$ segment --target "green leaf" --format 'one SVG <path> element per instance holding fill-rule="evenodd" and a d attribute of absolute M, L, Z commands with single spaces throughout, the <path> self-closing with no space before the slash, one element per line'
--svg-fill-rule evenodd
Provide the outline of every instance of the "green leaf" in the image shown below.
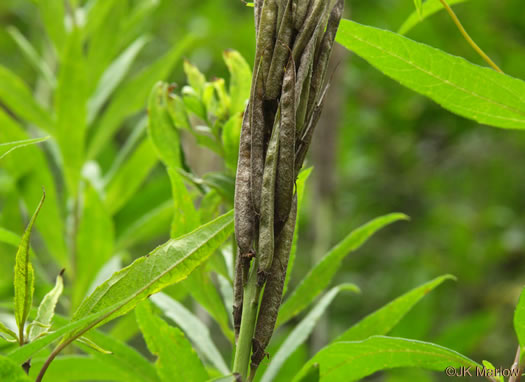
<path fill-rule="evenodd" d="M 225 363 L 219 351 L 213 342 L 210 335 L 209 329 L 195 316 L 181 304 L 170 297 L 163 293 L 159 293 L 150 297 L 151 301 L 161 309 L 167 317 L 174 321 L 185 333 L 190 339 L 198 351 L 202 354 L 223 374 L 228 374 L 231 372 Z"/>
<path fill-rule="evenodd" d="M 51 137 L 48 136 L 44 137 L 31 139 L 27 139 L 13 142 L 0 143 L 0 160 L 3 158 L 12 151 L 22 147 L 38 143 L 45 141 Z"/>
<path fill-rule="evenodd" d="M 237 167 L 238 155 L 239 147 L 240 133 L 242 122 L 242 112 L 238 112 L 231 117 L 223 126 L 221 138 L 224 151 L 225 155 L 225 161 L 227 166 L 233 171 L 235 171 Z"/>
<path fill-rule="evenodd" d="M 59 73 L 55 102 L 57 115 L 56 136 L 62 155 L 64 173 L 69 194 L 73 196 L 77 194 L 78 186 L 84 161 L 84 143 L 86 130 L 87 96 L 87 88 L 85 60 L 83 50 L 81 30 L 75 28 L 71 33 L 64 48 L 63 56 Z"/>
<path fill-rule="evenodd" d="M 88 109 L 87 120 L 88 125 L 92 123 L 103 106 L 115 89 L 122 81 L 125 76 L 128 72 L 133 62 L 148 40 L 147 38 L 142 36 L 136 40 L 118 57 L 114 61 L 105 71 L 101 77 L 94 93 L 88 103 Z"/>
<path fill-rule="evenodd" d="M 317 323 L 328 307 L 340 291 L 345 290 L 356 292 L 360 291 L 356 285 L 352 284 L 342 284 L 331 289 L 323 296 L 315 306 L 293 330 L 284 341 L 275 355 L 271 357 L 271 361 L 260 382 L 270 382 L 275 379 L 279 371 L 285 362 L 297 349 L 301 345 L 307 340 Z"/>
<path fill-rule="evenodd" d="M 480 123 L 502 128 L 525 129 L 525 82 L 493 70 L 475 65 L 459 57 L 454 56 L 434 48 L 411 40 L 392 32 L 366 26 L 347 20 L 343 20 L 336 37 L 337 41 L 363 58 L 385 74 L 409 88 L 428 97 L 455 114 L 474 120 Z"/>
<path fill-rule="evenodd" d="M 31 91 L 27 86 L 20 78 L 3 66 L 0 66 L 0 101 L 21 118 L 33 123 L 48 132 L 52 132 L 54 129 L 53 125 L 54 123 L 50 115 L 34 98 Z"/>
<path fill-rule="evenodd" d="M 493 371 L 492 372 L 493 376 L 492 378 L 496 381 L 501 382 L 505 382 L 503 376 L 498 374 L 494 365 L 488 361 L 484 360 L 482 362 L 483 367 L 487 370 Z"/>
<path fill-rule="evenodd" d="M 300 382 L 319 382 L 320 378 L 320 375 L 319 364 L 315 363 L 310 365 L 309 369 L 305 372 L 303 377 L 300 380 Z"/>
<path fill-rule="evenodd" d="M 80 303 L 86 294 L 97 273 L 113 254 L 114 242 L 114 229 L 112 220 L 108 210 L 100 198 L 94 187 L 88 183 L 85 188 L 82 202 L 83 207 L 76 238 L 76 247 L 77 249 L 75 263 L 76 268 L 75 281 L 72 296 L 72 304 L 73 308 L 78 307 Z"/>
<path fill-rule="evenodd" d="M 88 158 L 91 159 L 97 156 L 121 125 L 124 119 L 139 111 L 145 106 L 150 90 L 156 82 L 165 78 L 169 75 L 182 54 L 187 50 L 193 41 L 193 37 L 188 37 L 181 41 L 171 49 L 168 53 L 133 77 L 117 90 L 108 107 L 102 116 L 88 150 Z"/>
<path fill-rule="evenodd" d="M 422 0 L 414 0 L 414 4 L 416 9 L 416 11 L 420 18 L 421 16 L 422 18 Z"/>
<path fill-rule="evenodd" d="M 408 33 L 412 28 L 428 17 L 434 14 L 444 8 L 440 0 L 426 0 L 422 5 L 420 13 L 416 10 L 409 16 L 399 29 L 397 33 L 404 35 Z M 447 0 L 448 4 L 452 6 L 469 0 Z"/>
<path fill-rule="evenodd" d="M 184 60 L 184 71 L 186 75 L 189 84 L 196 92 L 199 97 L 202 97 L 206 81 L 205 77 L 199 70 L 195 65 L 191 64 L 188 60 Z"/>
<path fill-rule="evenodd" d="M 31 381 L 20 366 L 8 358 L 4 357 L 5 356 L 0 355 L 0 381 L 19 382 L 29 382 Z"/>
<path fill-rule="evenodd" d="M 60 297 L 63 291 L 63 282 L 62 271 L 56 278 L 55 287 L 45 295 L 38 309 L 36 318 L 31 325 L 29 333 L 29 342 L 33 341 L 37 338 L 47 333 L 51 325 L 55 312 L 55 308 Z"/>
<path fill-rule="evenodd" d="M 14 332 L 1 322 L 0 323 L 0 334 L 3 334 L 8 336 L 7 340 L 13 340 L 17 341 L 18 339 L 17 335 Z M 5 339 L 4 337 L 0 335 L 0 337 L 4 338 Z"/>
<path fill-rule="evenodd" d="M 239 52 L 232 50 L 226 50 L 223 54 L 224 60 L 230 73 L 230 82 L 229 91 L 231 100 L 230 115 L 233 115 L 244 112 L 246 106 L 246 102 L 250 95 L 251 81 L 252 73 L 249 65 Z"/>
<path fill-rule="evenodd" d="M 65 25 L 65 3 L 61 0 L 48 0 L 44 1 L 40 0 L 38 3 L 40 14 L 44 24 L 47 33 L 57 52 L 60 53 L 66 44 L 67 36 Z"/>
<path fill-rule="evenodd" d="M 324 288 L 329 285 L 333 277 L 339 268 L 344 258 L 351 252 L 355 251 L 371 237 L 378 230 L 396 221 L 409 219 L 406 215 L 399 213 L 393 213 L 375 219 L 353 231 L 323 257 L 307 275 L 303 278 L 301 282 L 281 307 L 276 325 L 279 326 L 298 314 L 309 305 Z"/>
<path fill-rule="evenodd" d="M 308 179 L 314 167 L 310 167 L 305 169 L 300 172 L 296 181 L 297 199 L 298 202 L 297 207 L 297 215 L 296 222 L 293 239 L 291 251 L 289 258 L 285 281 L 283 292 L 283 297 L 286 293 L 295 261 L 297 248 L 297 243 L 299 231 L 299 223 L 302 205 L 303 205 L 303 199 L 305 186 Z"/>
<path fill-rule="evenodd" d="M 181 330 L 175 327 L 171 327 L 163 320 L 152 313 L 151 306 L 147 300 L 138 305 L 135 311 L 139 326 L 149 350 L 153 354 L 157 356 L 156 366 L 159 377 L 164 382 L 172 382 L 175 375 L 177 379 L 184 381 L 204 381 L 208 379 L 208 375 L 202 363 Z"/>
<path fill-rule="evenodd" d="M 14 274 L 14 292 L 15 316 L 19 332 L 19 340 L 23 344 L 23 338 L 24 326 L 31 309 L 34 290 L 34 271 L 29 259 L 29 251 L 31 234 L 33 226 L 45 199 L 45 193 L 44 193 L 22 237 L 20 245 L 16 254 L 16 258 Z"/>
<path fill-rule="evenodd" d="M 105 349 L 93 341 L 86 337 L 81 337 L 76 340 L 76 341 L 95 351 L 95 352 L 107 355 L 112 354 L 111 351 Z"/>
<path fill-rule="evenodd" d="M 177 128 L 191 130 L 191 125 L 188 114 L 187 114 L 183 99 L 179 95 L 173 94 L 169 94 L 167 102 L 168 106 L 168 111 L 170 115 L 172 122 Z"/>
<path fill-rule="evenodd" d="M 481 366 L 468 358 L 454 351 L 432 343 L 400 338 L 376 336 L 363 341 L 351 342 L 335 342 L 322 349 L 312 359 L 308 361 L 300 372 L 295 376 L 294 381 L 299 381 L 312 364 L 318 363 L 320 367 L 320 381 L 341 382 L 346 382 L 359 380 L 378 371 L 401 367 L 414 367 L 438 371 L 442 373 L 447 367 L 470 367 L 474 369 Z"/>
<path fill-rule="evenodd" d="M 56 86 L 56 80 L 52 71 L 47 63 L 39 54 L 31 44 L 19 30 L 16 27 L 10 26 L 7 29 L 7 31 L 12 38 L 26 57 L 31 65 L 37 70 L 38 70 L 45 80 L 46 80 L 52 89 Z"/>
<path fill-rule="evenodd" d="M 158 160 L 153 146 L 150 139 L 146 137 L 135 150 L 110 181 L 106 188 L 105 204 L 112 216 L 117 212 L 130 200 L 140 187 L 156 164 Z"/>
<path fill-rule="evenodd" d="M 336 341 L 349 341 L 362 340 L 375 335 L 383 335 L 388 334 L 413 307 L 416 304 L 431 291 L 446 280 L 455 280 L 455 277 L 451 275 L 443 275 L 432 280 L 406 293 L 374 312 L 357 323 L 336 339 Z"/>
<path fill-rule="evenodd" d="M 521 293 L 519 300 L 514 313 L 514 327 L 519 343 L 521 347 L 525 347 L 525 287 Z"/>
<path fill-rule="evenodd" d="M 78 320 L 92 313 L 101 311 L 110 306 L 117 305 L 118 309 L 103 321 L 108 321 L 126 313 L 134 308 L 138 302 L 144 300 L 147 296 L 157 292 L 165 287 L 185 279 L 193 270 L 210 256 L 233 232 L 233 212 L 231 211 L 226 214 L 182 237 L 170 240 L 157 248 L 149 254 L 136 260 L 132 264 L 116 273 L 109 279 L 98 287 L 80 306 L 73 316 L 73 321 Z"/>
<path fill-rule="evenodd" d="M 233 205 L 234 194 L 235 184 L 235 180 L 233 175 L 228 175 L 224 173 L 214 172 L 209 172 L 204 175 L 202 179 L 204 184 L 217 191 L 221 195 L 223 199 L 231 205 Z"/>

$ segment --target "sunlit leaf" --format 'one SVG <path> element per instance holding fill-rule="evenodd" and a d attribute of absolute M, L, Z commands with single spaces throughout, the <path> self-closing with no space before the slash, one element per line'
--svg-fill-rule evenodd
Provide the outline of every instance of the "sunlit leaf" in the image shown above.
<path fill-rule="evenodd" d="M 493 70 L 475 65 L 462 58 L 451 55 L 432 47 L 414 41 L 392 32 L 362 25 L 349 20 L 343 20 L 337 34 L 336 40 L 343 45 L 368 61 L 383 73 L 411 89 L 428 97 L 452 112 L 480 123 L 502 128 L 525 129 L 525 82 Z"/>
<path fill-rule="evenodd" d="M 514 328 L 519 341 L 520 346 L 525 347 L 525 289 L 523 289 L 514 313 Z"/>
<path fill-rule="evenodd" d="M 0 143 L 0 160 L 14 150 L 23 147 L 33 144 L 39 143 L 45 141 L 50 138 L 47 135 L 46 137 L 30 139 L 12 142 Z"/>
<path fill-rule="evenodd" d="M 434 14 L 444 8 L 440 0 L 426 0 L 422 5 L 420 12 L 414 11 L 406 20 L 399 29 L 398 32 L 400 34 L 406 34 L 414 27 L 419 23 L 428 17 Z M 447 0 L 447 3 L 452 6 L 469 0 Z"/>
<path fill-rule="evenodd" d="M 232 115 L 243 112 L 246 106 L 246 102 L 250 95 L 251 81 L 252 73 L 249 65 L 239 52 L 232 50 L 226 50 L 223 54 L 224 59 L 230 73 L 230 83 L 229 90 L 231 101 L 230 111 Z"/>

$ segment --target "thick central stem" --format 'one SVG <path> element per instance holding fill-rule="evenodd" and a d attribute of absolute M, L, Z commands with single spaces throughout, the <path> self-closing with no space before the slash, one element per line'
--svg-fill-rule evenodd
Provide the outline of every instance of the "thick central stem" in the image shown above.
<path fill-rule="evenodd" d="M 253 265 L 252 265 L 246 287 L 245 288 L 243 300 L 243 307 L 241 325 L 239 333 L 239 337 L 234 360 L 233 371 L 240 374 L 243 382 L 247 380 L 252 344 L 252 340 L 254 333 L 259 302 L 261 289 L 257 284 L 257 274 L 258 262 L 256 258 Z"/>

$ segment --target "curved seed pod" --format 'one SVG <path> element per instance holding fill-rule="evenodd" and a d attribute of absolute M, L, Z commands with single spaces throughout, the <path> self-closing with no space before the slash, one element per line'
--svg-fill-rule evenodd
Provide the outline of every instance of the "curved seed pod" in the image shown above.
<path fill-rule="evenodd" d="M 261 10 L 260 20 L 258 25 L 258 29 L 256 47 L 256 60 L 260 60 L 262 67 L 262 72 L 263 78 L 267 77 L 269 71 L 276 33 L 276 29 L 278 8 L 276 0 L 265 0 Z"/>
<path fill-rule="evenodd" d="M 255 213 L 259 216 L 260 212 L 262 183 L 264 167 L 265 122 L 264 103 L 263 97 L 264 93 L 264 87 L 262 71 L 262 66 L 260 63 L 256 74 L 255 87 L 252 96 L 250 121 L 251 129 L 251 166 L 250 177 L 252 202 Z"/>
<path fill-rule="evenodd" d="M 262 10 L 264 0 L 254 0 L 254 17 L 255 25 L 256 39 L 258 35 L 258 27 L 259 27 Z"/>
<path fill-rule="evenodd" d="M 282 297 L 289 257 L 292 245 L 293 238 L 297 213 L 297 197 L 294 196 L 290 213 L 288 218 L 281 232 L 277 238 L 274 259 L 264 291 L 258 315 L 253 343 L 253 353 L 251 357 L 251 366 L 254 371 L 258 366 L 265 355 L 265 349 L 269 343 L 274 330 Z"/>
<path fill-rule="evenodd" d="M 287 219 L 292 206 L 293 192 L 295 180 L 294 162 L 295 160 L 295 132 L 296 128 L 295 123 L 295 65 L 290 57 L 284 76 L 280 106 L 281 113 L 279 145 L 279 162 L 277 168 L 277 172 L 275 198 L 275 216 L 278 223 L 284 223 Z"/>
<path fill-rule="evenodd" d="M 239 149 L 239 156 L 236 177 L 234 201 L 235 236 L 240 252 L 240 256 L 251 251 L 254 238 L 254 228 L 255 216 L 252 202 L 251 193 L 250 175 L 251 169 L 251 138 L 250 113 L 251 108 L 249 103 L 244 113 L 241 131 Z"/>
<path fill-rule="evenodd" d="M 284 68 L 288 59 L 292 39 L 293 25 L 292 0 L 286 0 L 286 5 L 283 12 L 282 19 L 279 25 L 277 40 L 274 49 L 268 75 L 266 80 L 265 99 L 274 99 L 278 98 L 281 88 L 284 72 Z"/>
<path fill-rule="evenodd" d="M 327 7 L 326 0 L 313 0 L 306 18 L 304 22 L 301 26 L 298 34 L 295 41 L 293 49 L 293 56 L 295 61 L 298 62 L 298 60 L 310 39 L 316 27 L 320 24 L 322 24 L 323 17 L 322 16 L 325 11 Z"/>
<path fill-rule="evenodd" d="M 257 281 L 259 286 L 263 285 L 273 260 L 274 248 L 274 228 L 275 188 L 277 167 L 279 151 L 280 125 L 279 121 L 280 111 L 278 110 L 274 127 L 267 151 L 262 185 L 261 204 L 261 211 L 259 228 L 258 251 L 257 255 L 259 260 L 257 272 Z"/>
<path fill-rule="evenodd" d="M 319 101 L 315 107 L 309 120 L 305 130 L 302 134 L 301 137 L 296 145 L 297 146 L 295 160 L 295 166 L 296 176 L 297 176 L 302 167 L 307 152 L 311 142 L 314 130 L 321 116 L 322 110 L 324 104 L 325 96 L 330 85 L 328 84 L 321 95 Z"/>
<path fill-rule="evenodd" d="M 344 9 L 344 0 L 338 0 L 331 12 L 329 17 L 327 26 L 315 58 L 316 64 L 312 76 L 310 95 L 307 109 L 313 112 L 315 102 L 319 92 L 325 80 L 329 59 L 330 59 L 336 34 Z"/>
<path fill-rule="evenodd" d="M 296 0 L 296 6 L 294 12 L 294 26 L 296 30 L 300 30 L 306 18 L 306 16 L 310 7 L 311 1 L 309 0 Z"/>
<path fill-rule="evenodd" d="M 234 283 L 233 288 L 233 295 L 234 299 L 233 304 L 233 323 L 235 335 L 235 339 L 237 340 L 239 334 L 241 321 L 242 317 L 243 297 L 243 289 L 244 285 L 243 278 L 243 261 L 242 257 L 239 252 L 236 258 L 235 273 Z"/>

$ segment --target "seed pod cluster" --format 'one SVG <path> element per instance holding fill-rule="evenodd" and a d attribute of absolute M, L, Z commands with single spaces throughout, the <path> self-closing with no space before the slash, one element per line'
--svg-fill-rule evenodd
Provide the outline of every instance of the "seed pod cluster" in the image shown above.
<path fill-rule="evenodd" d="M 293 236 L 297 211 L 297 202 L 294 193 L 295 181 L 305 159 L 314 131 L 322 110 L 327 87 L 327 68 L 336 32 L 343 12 L 344 0 L 255 0 L 256 52 L 251 95 L 242 123 L 235 193 L 235 232 L 239 253 L 236 263 L 236 273 L 234 287 L 234 326 L 237 335 L 242 318 L 243 289 L 247 281 L 251 258 L 257 256 L 257 286 L 264 289 L 253 340 L 252 370 L 256 369 L 263 358 L 273 332 L 279 308 Z"/>

